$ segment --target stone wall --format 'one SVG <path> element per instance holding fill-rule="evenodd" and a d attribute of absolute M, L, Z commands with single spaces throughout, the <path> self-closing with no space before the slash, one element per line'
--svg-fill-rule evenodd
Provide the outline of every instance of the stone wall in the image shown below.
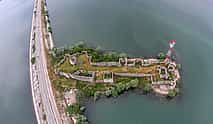
<path fill-rule="evenodd" d="M 95 62 L 91 62 L 89 63 L 93 66 L 109 66 L 107 67 L 112 66 L 120 66 L 122 65 L 118 62 L 99 62 L 93 63 Z"/>
<path fill-rule="evenodd" d="M 132 77 L 149 77 L 154 76 L 152 74 L 148 74 L 136 73 L 114 73 L 114 75 L 119 76 Z"/>
<path fill-rule="evenodd" d="M 69 79 L 70 78 L 71 78 L 82 81 L 89 82 L 94 82 L 94 78 L 95 74 L 93 71 L 92 77 L 83 76 L 75 75 L 77 74 L 66 73 L 55 69 L 55 71 L 54 71 L 56 75 L 63 76 Z"/>

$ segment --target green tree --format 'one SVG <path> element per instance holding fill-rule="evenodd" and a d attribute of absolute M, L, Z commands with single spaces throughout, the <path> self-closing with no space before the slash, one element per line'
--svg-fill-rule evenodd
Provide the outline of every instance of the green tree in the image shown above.
<path fill-rule="evenodd" d="M 36 58 L 34 57 L 31 58 L 31 63 L 34 64 L 35 64 L 36 60 Z"/>
<path fill-rule="evenodd" d="M 78 124 L 89 124 L 88 120 L 87 119 L 84 115 L 78 114 L 76 115 L 77 123 Z"/>
<path fill-rule="evenodd" d="M 105 91 L 105 94 L 108 98 L 111 94 L 112 96 L 112 90 L 109 89 Z"/>
<path fill-rule="evenodd" d="M 177 69 L 181 69 L 181 64 L 177 64 L 176 67 Z"/>
<path fill-rule="evenodd" d="M 124 58 L 128 56 L 127 55 L 126 53 L 120 53 L 119 56 L 120 58 Z"/>
<path fill-rule="evenodd" d="M 161 51 L 158 55 L 158 58 L 161 59 L 165 59 L 166 57 L 166 55 L 162 52 Z"/>
<path fill-rule="evenodd" d="M 130 81 L 131 87 L 135 88 L 138 87 L 139 81 L 138 79 L 134 79 Z"/>
<path fill-rule="evenodd" d="M 117 97 L 118 95 L 117 89 L 116 88 L 112 88 L 112 95 L 113 97 Z"/>
<path fill-rule="evenodd" d="M 122 93 L 120 92 L 124 91 L 125 87 L 125 85 L 121 83 L 117 83 L 119 84 L 116 84 L 116 89 L 118 93 Z"/>
<path fill-rule="evenodd" d="M 71 105 L 67 107 L 66 111 L 70 114 L 72 115 L 73 114 L 81 113 L 81 112 L 80 108 L 81 110 L 80 104 L 76 103 L 76 104 Z"/>
<path fill-rule="evenodd" d="M 127 90 L 132 87 L 131 86 L 131 85 L 128 81 L 125 85 L 125 89 Z"/>
<path fill-rule="evenodd" d="M 47 27 L 49 28 L 47 29 L 49 33 L 52 33 L 52 28 L 51 27 Z"/>
<path fill-rule="evenodd" d="M 143 88 L 145 92 L 149 92 L 151 89 L 151 84 L 149 83 L 145 83 L 144 86 L 144 88 Z"/>
<path fill-rule="evenodd" d="M 94 94 L 94 101 L 95 101 L 100 97 L 101 93 L 100 91 L 96 91 Z"/>
<path fill-rule="evenodd" d="M 36 49 L 35 46 L 35 44 L 33 44 L 32 49 L 33 54 L 34 53 Z"/>
<path fill-rule="evenodd" d="M 172 98 L 176 96 L 177 94 L 178 93 L 174 90 L 169 90 L 168 95 L 169 98 Z"/>

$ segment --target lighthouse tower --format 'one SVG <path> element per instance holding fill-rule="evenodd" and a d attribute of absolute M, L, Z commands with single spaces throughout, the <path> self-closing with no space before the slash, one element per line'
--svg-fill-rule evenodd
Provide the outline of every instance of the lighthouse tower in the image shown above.
<path fill-rule="evenodd" d="M 171 61 L 171 55 L 174 47 L 176 43 L 176 40 L 170 40 L 169 43 L 169 49 L 166 55 L 166 59 L 165 60 L 166 62 Z"/>

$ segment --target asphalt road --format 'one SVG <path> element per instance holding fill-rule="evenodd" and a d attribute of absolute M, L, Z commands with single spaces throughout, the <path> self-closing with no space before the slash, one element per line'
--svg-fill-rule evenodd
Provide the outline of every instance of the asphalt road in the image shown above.
<path fill-rule="evenodd" d="M 42 25 L 41 18 L 41 1 L 43 0 L 38 0 L 36 16 L 35 20 L 35 24 L 34 22 L 36 28 L 35 29 L 35 46 L 36 50 L 35 53 L 36 57 L 36 61 L 35 64 L 37 73 L 38 81 L 38 86 L 40 91 L 41 103 L 43 107 L 44 112 L 46 116 L 46 120 L 48 124 L 62 124 L 62 121 L 58 110 L 56 104 L 55 100 L 51 86 L 51 83 L 48 75 L 47 66 L 47 61 L 45 55 L 43 37 L 41 23 Z M 37 95 L 39 94 L 35 94 Z M 38 97 L 40 96 L 36 96 Z"/>

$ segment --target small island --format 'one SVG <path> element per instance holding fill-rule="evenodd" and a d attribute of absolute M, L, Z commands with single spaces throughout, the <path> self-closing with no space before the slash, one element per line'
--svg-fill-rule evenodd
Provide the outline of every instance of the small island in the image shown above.
<path fill-rule="evenodd" d="M 171 58 L 172 51 L 176 41 L 170 41 L 170 46 L 169 50 L 167 54 L 161 53 L 154 58 L 133 57 L 129 57 L 128 54 L 109 51 L 104 51 L 99 48 L 91 47 L 83 43 L 79 43 L 67 48 L 54 48 L 50 51 L 48 55 L 49 64 L 49 75 L 57 92 L 56 94 L 60 94 L 58 99 L 63 99 L 60 101 L 65 101 L 67 113 L 72 117 L 72 119 L 75 123 L 79 122 L 83 123 L 87 123 L 87 118 L 82 114 L 85 108 L 80 106 L 81 99 L 86 98 L 93 98 L 95 101 L 101 97 L 116 97 L 120 94 L 131 89 L 141 89 L 145 93 L 153 92 L 159 94 L 168 98 L 172 98 L 176 96 L 179 92 L 179 88 L 177 84 L 180 79 L 179 68 L 180 70 L 180 64 L 178 64 L 173 60 Z"/>

